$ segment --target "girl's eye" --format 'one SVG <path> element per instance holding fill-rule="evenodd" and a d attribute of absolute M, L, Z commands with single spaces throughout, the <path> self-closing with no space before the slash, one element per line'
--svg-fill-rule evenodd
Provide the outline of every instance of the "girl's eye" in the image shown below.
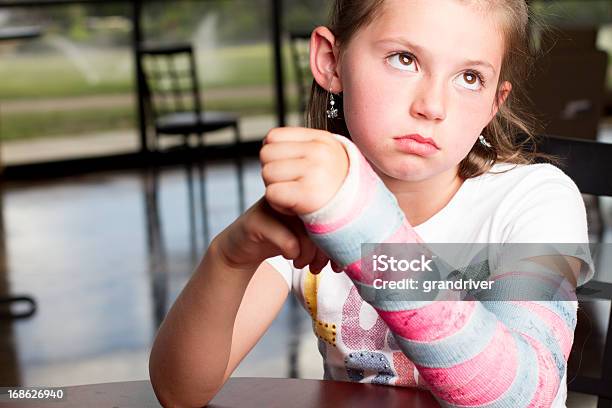
<path fill-rule="evenodd" d="M 463 73 L 457 77 L 460 85 L 468 89 L 476 91 L 481 89 L 484 85 L 484 81 L 480 75 L 474 72 L 468 72 Z"/>
<path fill-rule="evenodd" d="M 416 62 L 415 57 L 408 53 L 397 53 L 388 57 L 388 61 L 391 66 L 398 69 L 403 71 L 407 71 L 416 72 L 417 68 L 416 67 Z"/>

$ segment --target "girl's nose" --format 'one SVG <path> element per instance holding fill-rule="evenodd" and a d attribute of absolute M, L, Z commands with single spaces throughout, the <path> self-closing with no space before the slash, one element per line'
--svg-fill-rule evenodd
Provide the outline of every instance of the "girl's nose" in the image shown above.
<path fill-rule="evenodd" d="M 413 96 L 414 98 L 410 108 L 410 114 L 414 117 L 420 119 L 425 119 L 437 121 L 441 121 L 445 119 L 446 115 L 445 96 L 444 86 L 441 82 L 432 79 L 428 80 L 423 79 L 418 88 L 414 92 Z"/>

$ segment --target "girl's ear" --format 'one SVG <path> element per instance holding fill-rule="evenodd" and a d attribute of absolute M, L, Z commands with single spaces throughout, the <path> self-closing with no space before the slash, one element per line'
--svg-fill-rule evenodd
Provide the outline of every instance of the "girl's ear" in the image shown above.
<path fill-rule="evenodd" d="M 310 42 L 310 65 L 313 76 L 315 80 L 321 87 L 327 91 L 331 89 L 332 93 L 338 93 L 342 91 L 342 86 L 340 78 L 338 74 L 339 50 L 335 43 L 335 36 L 327 27 L 319 26 L 312 31 Z"/>
<path fill-rule="evenodd" d="M 499 91 L 496 96 L 496 98 L 489 121 L 490 122 L 497 113 L 500 107 L 506 100 L 512 89 L 512 84 L 508 81 L 504 81 L 500 86 Z"/>

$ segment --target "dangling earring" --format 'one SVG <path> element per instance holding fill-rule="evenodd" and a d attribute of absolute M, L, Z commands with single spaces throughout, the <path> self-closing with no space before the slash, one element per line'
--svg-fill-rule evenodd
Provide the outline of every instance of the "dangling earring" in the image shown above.
<path fill-rule="evenodd" d="M 491 148 L 492 146 L 485 138 L 482 134 L 480 134 L 478 139 L 481 144 L 488 148 Z"/>
<path fill-rule="evenodd" d="M 329 119 L 336 119 L 338 116 L 338 110 L 335 106 L 334 94 L 331 91 L 331 86 L 328 92 L 329 108 L 326 112 L 328 120 Z"/>

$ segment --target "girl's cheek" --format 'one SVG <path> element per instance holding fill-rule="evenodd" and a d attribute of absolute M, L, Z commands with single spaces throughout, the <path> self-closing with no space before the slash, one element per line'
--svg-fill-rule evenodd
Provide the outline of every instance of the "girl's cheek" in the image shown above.
<path fill-rule="evenodd" d="M 378 136 L 383 135 L 387 121 L 385 112 L 383 107 L 376 103 L 376 99 L 368 99 L 368 95 L 354 95 L 354 99 L 349 98 L 344 100 L 346 102 L 344 112 L 345 120 L 349 131 L 353 140 L 357 143 L 371 144 L 369 143 Z"/>
<path fill-rule="evenodd" d="M 453 158 L 452 162 L 458 162 L 462 160 L 470 151 L 475 141 L 472 136 L 467 136 L 465 139 L 460 141 L 458 139 L 451 147 L 449 152 Z"/>
<path fill-rule="evenodd" d="M 344 97 L 344 110 L 345 118 L 350 131 L 360 132 L 364 130 L 376 128 L 380 125 L 385 122 L 390 110 L 389 104 L 394 99 L 390 97 L 385 97 L 385 93 L 374 87 L 365 87 L 356 89 L 350 88 L 346 90 Z"/>
<path fill-rule="evenodd" d="M 373 121 L 372 125 L 382 122 L 408 102 L 405 101 L 407 92 L 402 91 L 401 87 L 394 86 L 388 82 L 379 80 L 375 78 L 370 79 L 366 78 L 360 78 L 360 81 L 349 89 L 350 94 L 348 100 L 344 99 L 348 104 L 347 108 L 354 114 L 355 118 L 359 118 L 365 120 Z M 365 84 L 360 87 L 359 84 Z"/>
<path fill-rule="evenodd" d="M 467 134 L 473 134 L 477 136 L 488 123 L 489 118 L 491 114 L 491 104 L 482 97 L 472 98 L 473 94 L 468 97 L 464 97 L 456 101 L 456 102 L 452 108 L 454 112 L 448 117 L 453 117 L 455 118 L 454 122 L 461 128 L 465 130 Z"/>

